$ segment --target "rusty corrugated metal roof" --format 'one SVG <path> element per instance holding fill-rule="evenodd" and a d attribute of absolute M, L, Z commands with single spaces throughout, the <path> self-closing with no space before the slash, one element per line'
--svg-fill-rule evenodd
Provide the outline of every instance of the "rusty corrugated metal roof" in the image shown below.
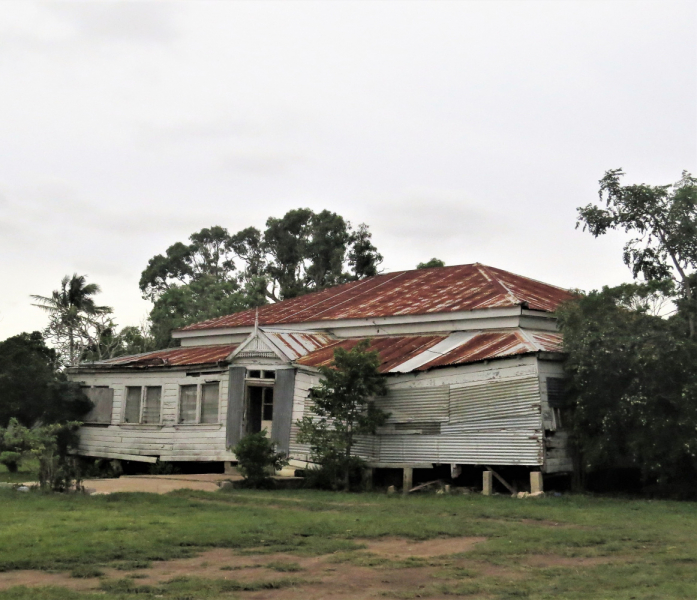
<path fill-rule="evenodd" d="M 427 370 L 432 368 L 458 365 L 544 351 L 561 352 L 561 334 L 546 332 L 532 332 L 519 329 L 492 331 L 459 332 L 446 336 L 392 336 L 369 338 L 355 338 L 338 341 L 297 360 L 297 364 L 315 367 L 328 366 L 332 363 L 335 348 L 339 347 L 349 350 L 356 346 L 362 339 L 370 339 L 369 350 L 377 350 L 380 358 L 379 372 L 384 373 L 395 373 Z"/>
<path fill-rule="evenodd" d="M 190 366 L 208 364 L 214 364 L 225 360 L 238 345 L 229 345 L 203 346 L 173 348 L 136 355 L 124 356 L 92 363 L 82 363 L 80 367 L 103 367 L 107 368 L 122 367 L 149 367 L 172 366 Z"/>
<path fill-rule="evenodd" d="M 426 351 L 431 347 L 443 340 L 447 336 L 387 336 L 370 338 L 368 350 L 377 351 L 380 358 L 379 372 L 385 373 L 410 359 Z M 349 350 L 353 349 L 363 338 L 353 338 L 335 342 L 296 361 L 297 364 L 318 367 L 331 365 L 334 357 L 334 351 L 338 348 Z"/>
<path fill-rule="evenodd" d="M 337 340 L 328 334 L 315 332 L 305 332 L 277 330 L 264 328 L 262 331 L 282 352 L 292 360 L 299 358 L 335 342 Z"/>
<path fill-rule="evenodd" d="M 553 312 L 561 302 L 571 298 L 571 294 L 566 290 L 498 269 L 477 263 L 468 265 L 404 271 L 380 275 L 355 282 L 348 283 L 273 304 L 258 307 L 259 325 L 276 325 L 360 318 L 432 314 L 524 305 L 533 310 Z M 254 325 L 256 308 L 187 326 L 179 331 L 190 331 Z"/>

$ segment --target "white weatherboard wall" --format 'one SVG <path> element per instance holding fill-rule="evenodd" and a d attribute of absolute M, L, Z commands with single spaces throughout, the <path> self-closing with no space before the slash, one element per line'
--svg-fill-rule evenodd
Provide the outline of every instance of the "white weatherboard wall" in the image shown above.
<path fill-rule="evenodd" d="M 227 450 L 225 444 L 225 423 L 227 407 L 228 381 L 228 371 L 205 374 L 195 377 L 187 376 L 184 371 L 143 371 L 123 373 L 115 372 L 76 375 L 72 378 L 88 386 L 110 386 L 114 391 L 111 425 L 86 425 L 81 427 L 79 453 L 86 456 L 153 462 L 158 458 L 163 461 L 235 461 L 235 455 Z M 178 424 L 179 386 L 206 383 L 220 381 L 218 423 L 212 424 Z M 161 411 L 161 424 L 123 424 L 124 402 L 127 386 L 162 386 Z"/>
<path fill-rule="evenodd" d="M 297 438 L 298 432 L 297 421 L 305 415 L 310 415 L 311 400 L 309 401 L 310 389 L 319 385 L 320 377 L 318 373 L 310 372 L 300 369 L 298 369 L 296 373 L 294 398 L 293 403 L 290 440 L 289 453 L 291 461 L 291 465 L 298 466 L 304 466 L 309 459 L 309 446 L 298 443 Z"/>

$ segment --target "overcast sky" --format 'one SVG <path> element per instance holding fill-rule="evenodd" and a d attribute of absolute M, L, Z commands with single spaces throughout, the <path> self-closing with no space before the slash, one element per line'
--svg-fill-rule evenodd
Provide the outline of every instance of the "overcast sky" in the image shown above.
<path fill-rule="evenodd" d="M 621 259 L 621 235 L 597 239 L 574 229 L 576 207 L 597 199 L 597 182 L 606 169 L 624 167 L 628 182 L 671 183 L 685 170 L 697 171 L 697 16 L 696 2 L 525 2 L 138 2 L 37 4 L 4 0 L 0 7 L 0 338 L 45 327 L 46 315 L 30 305 L 29 294 L 51 295 L 63 275 L 77 272 L 102 285 L 101 303 L 113 306 L 119 325 L 139 324 L 150 309 L 138 290 L 138 279 L 149 258 L 203 227 L 219 224 L 233 232 L 298 207 L 334 210 L 354 223 L 368 223 L 388 271 L 407 269 L 436 255 L 450 264 L 481 262 L 562 286 L 589 289 L 630 279 Z"/>

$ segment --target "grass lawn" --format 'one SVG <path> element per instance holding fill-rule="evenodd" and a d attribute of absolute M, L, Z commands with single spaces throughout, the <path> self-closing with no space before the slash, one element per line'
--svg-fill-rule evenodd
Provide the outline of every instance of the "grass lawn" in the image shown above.
<path fill-rule="evenodd" d="M 49 496 L 0 490 L 0 599 L 113 599 L 284 598 L 357 597 L 345 594 L 346 587 L 331 592 L 332 581 L 351 576 L 347 584 L 376 582 L 375 597 L 564 598 L 652 599 L 697 598 L 697 504 L 657 501 L 602 499 L 579 496 L 521 500 L 502 497 L 424 495 L 408 497 L 367 494 L 354 495 L 307 491 L 279 492 L 241 491 L 202 492 L 182 491 L 162 496 L 146 494 L 115 494 L 107 496 Z M 412 541 L 454 537 L 481 538 L 469 551 L 428 557 L 382 554 L 370 550 L 375 540 L 403 537 L 405 549 Z M 53 583 L 45 587 L 3 586 L 3 578 L 29 568 L 80 583 L 79 587 Z M 169 576 L 156 580 L 148 572 L 176 558 L 184 565 L 200 559 L 200 575 Z M 230 564 L 212 567 L 202 556 L 222 556 L 237 556 Z"/>

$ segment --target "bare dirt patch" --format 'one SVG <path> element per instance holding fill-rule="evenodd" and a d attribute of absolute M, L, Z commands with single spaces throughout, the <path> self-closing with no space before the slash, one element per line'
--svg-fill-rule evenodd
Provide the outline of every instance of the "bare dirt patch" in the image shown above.
<path fill-rule="evenodd" d="M 16 586 L 38 587 L 41 586 L 55 586 L 64 587 L 77 590 L 89 590 L 95 588 L 95 583 L 96 579 L 77 579 L 73 578 L 67 573 L 51 573 L 43 571 L 33 570 L 19 570 L 15 571 L 5 572 L 0 573 L 0 591 Z"/>
<path fill-rule="evenodd" d="M 367 547 L 368 551 L 381 556 L 396 558 L 407 558 L 411 557 L 426 558 L 463 553 L 471 550 L 478 544 L 487 540 L 483 537 L 458 537 L 456 538 L 440 538 L 423 541 L 415 541 L 402 538 L 383 538 L 379 540 L 369 540 L 363 541 Z"/>

